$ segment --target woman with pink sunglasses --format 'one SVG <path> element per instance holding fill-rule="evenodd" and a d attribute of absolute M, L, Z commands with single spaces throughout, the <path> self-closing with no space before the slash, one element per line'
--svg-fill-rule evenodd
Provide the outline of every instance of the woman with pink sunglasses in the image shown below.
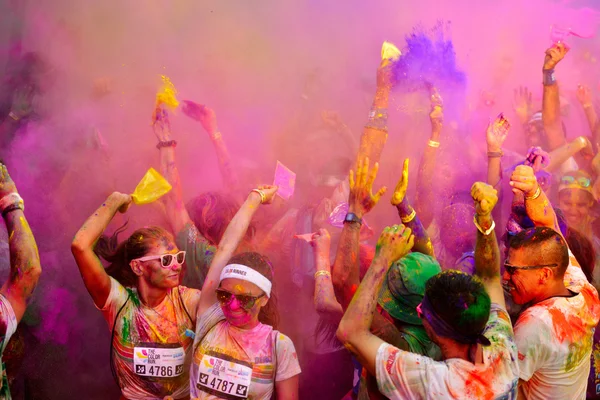
<path fill-rule="evenodd" d="M 77 233 L 72 243 L 72 251 L 86 287 L 96 306 L 101 311 L 111 330 L 110 364 L 113 375 L 122 392 L 121 399 L 185 399 L 189 399 L 189 369 L 192 344 L 200 295 L 200 291 L 178 285 L 186 252 L 177 250 L 172 234 L 159 227 L 149 227 L 136 230 L 128 239 L 117 245 L 117 236 L 125 227 L 119 229 L 108 239 L 103 233 L 117 212 L 125 212 L 132 202 L 131 195 L 115 192 L 91 215 Z M 101 262 L 99 255 L 111 264 L 106 269 Z"/>

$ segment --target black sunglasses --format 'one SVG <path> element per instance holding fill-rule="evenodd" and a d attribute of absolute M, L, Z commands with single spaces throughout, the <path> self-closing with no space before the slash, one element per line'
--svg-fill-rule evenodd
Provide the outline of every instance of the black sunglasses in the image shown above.
<path fill-rule="evenodd" d="M 558 264 L 551 264 L 532 266 L 518 266 L 512 265 L 505 263 L 504 266 L 505 270 L 511 275 L 512 275 L 518 270 L 532 270 L 536 269 L 549 268 L 558 267 Z"/>
<path fill-rule="evenodd" d="M 229 292 L 223 289 L 216 289 L 216 293 L 217 299 L 221 305 L 229 305 L 234 297 L 237 299 L 240 304 L 240 306 L 246 310 L 252 309 L 256 303 L 257 300 L 261 298 L 266 295 L 264 293 L 258 296 L 235 294 Z"/>

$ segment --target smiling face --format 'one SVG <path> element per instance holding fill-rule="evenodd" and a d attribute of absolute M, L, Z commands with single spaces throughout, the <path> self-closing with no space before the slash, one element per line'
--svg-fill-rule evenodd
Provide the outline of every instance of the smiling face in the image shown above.
<path fill-rule="evenodd" d="M 232 294 L 230 301 L 225 304 L 221 303 L 221 308 L 228 322 L 233 326 L 243 329 L 251 329 L 259 324 L 258 316 L 261 309 L 267 303 L 268 299 L 260 288 L 254 284 L 246 281 L 234 278 L 228 278 L 222 280 L 218 288 Z M 249 303 L 246 307 L 235 295 L 244 296 L 251 296 L 255 298 L 254 304 Z"/>
<path fill-rule="evenodd" d="M 136 261 L 133 267 L 140 279 L 144 279 L 149 286 L 164 289 L 169 289 L 179 285 L 180 277 L 182 270 L 182 265 L 175 259 L 173 265 L 164 268 L 161 263 L 161 258 L 151 260 L 145 261 Z M 151 241 L 145 256 L 157 256 L 165 254 L 175 254 L 179 252 L 177 247 L 171 238 L 165 236 Z"/>
<path fill-rule="evenodd" d="M 564 213 L 569 226 L 580 231 L 586 232 L 586 230 L 584 226 L 591 210 L 593 202 L 589 193 L 580 189 L 565 189 L 559 192 L 559 206 Z"/>

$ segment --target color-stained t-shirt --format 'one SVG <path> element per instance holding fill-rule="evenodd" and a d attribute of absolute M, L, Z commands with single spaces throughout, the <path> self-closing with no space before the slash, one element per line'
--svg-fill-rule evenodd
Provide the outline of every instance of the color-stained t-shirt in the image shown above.
<path fill-rule="evenodd" d="M 547 299 L 528 308 L 520 315 L 515 325 L 515 336 L 519 352 L 520 379 L 524 380 L 523 389 L 529 399 L 585 399 L 590 367 L 594 330 L 600 318 L 600 303 L 596 289 L 588 282 L 581 268 L 570 264 L 565 274 L 565 286 L 577 295 L 570 297 L 554 297 Z"/>
<path fill-rule="evenodd" d="M 17 320 L 13 309 L 9 301 L 0 293 L 0 362 L 1 360 L 1 355 L 4 351 L 11 337 L 15 333 L 17 326 Z M 1 368 L 0 395 L 0 399 L 11 399 L 11 394 L 8 385 L 8 380 L 4 363 L 2 361 L 0 367 Z"/>
<path fill-rule="evenodd" d="M 483 334 L 490 340 L 491 345 L 483 348 L 483 364 L 474 364 L 462 359 L 448 359 L 442 362 L 436 361 L 428 357 L 404 351 L 385 343 L 380 346 L 376 358 L 377 381 L 380 392 L 392 399 L 480 399 L 484 400 L 507 399 L 516 399 L 518 383 L 517 349 L 514 341 L 513 332 L 508 312 L 496 304 L 492 304 L 489 320 Z"/>
<path fill-rule="evenodd" d="M 190 397 L 203 400 L 224 399 L 240 399 L 267 400 L 271 399 L 276 382 L 283 381 L 297 375 L 301 372 L 294 345 L 288 337 L 261 323 L 249 330 L 240 329 L 229 324 L 225 319 L 219 304 L 215 302 L 198 320 L 192 365 L 190 375 Z"/>
<path fill-rule="evenodd" d="M 185 270 L 181 284 L 187 287 L 201 289 L 212 261 L 213 256 L 216 251 L 216 247 L 212 245 L 203 237 L 194 224 L 190 222 L 176 235 L 176 243 L 179 249 L 186 251 Z"/>
<path fill-rule="evenodd" d="M 181 286 L 173 287 L 161 303 L 152 309 L 141 302 L 136 289 L 126 288 L 111 277 L 111 291 L 105 305 L 101 310 L 113 335 L 111 354 L 114 367 L 123 396 L 130 400 L 145 399 L 162 399 L 168 395 L 178 398 L 186 397 L 189 392 L 189 369 L 197 309 L 201 291 Z"/>

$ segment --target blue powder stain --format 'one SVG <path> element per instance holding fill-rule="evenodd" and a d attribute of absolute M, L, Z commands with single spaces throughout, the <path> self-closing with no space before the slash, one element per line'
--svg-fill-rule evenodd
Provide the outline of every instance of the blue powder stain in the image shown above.
<path fill-rule="evenodd" d="M 441 87 L 447 86 L 465 88 L 467 81 L 466 74 L 458 68 L 456 61 L 456 54 L 452 40 L 448 36 L 450 22 L 439 21 L 428 33 L 422 26 L 415 27 L 411 33 L 405 37 L 406 45 L 402 52 L 402 56 L 391 66 L 396 82 L 395 87 L 405 91 L 414 91 L 427 89 L 432 86 Z"/>

